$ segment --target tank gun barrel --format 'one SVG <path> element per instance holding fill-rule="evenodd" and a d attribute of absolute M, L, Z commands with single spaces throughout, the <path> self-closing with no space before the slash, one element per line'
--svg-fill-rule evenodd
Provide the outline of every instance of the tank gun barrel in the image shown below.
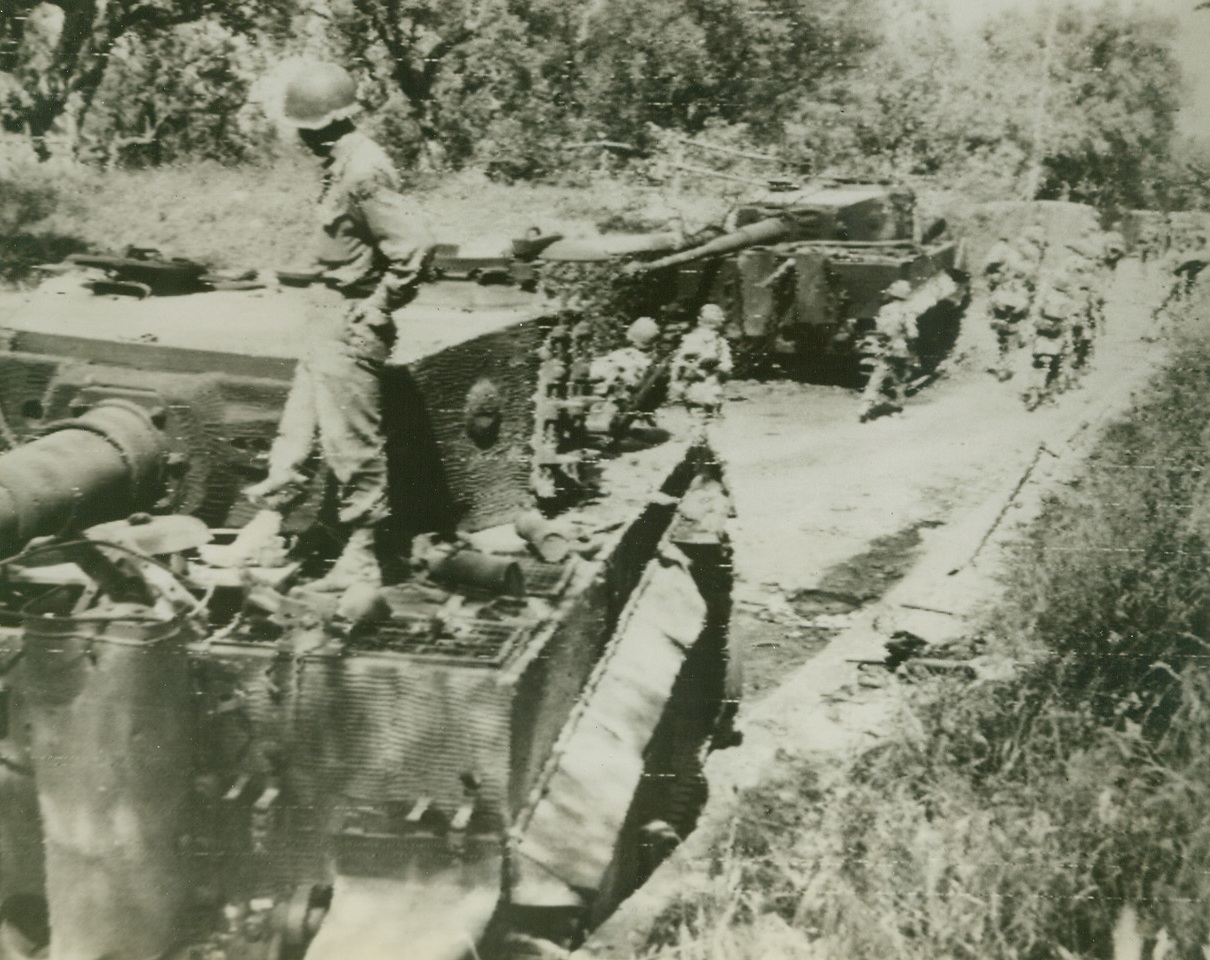
<path fill-rule="evenodd" d="M 796 231 L 793 221 L 786 217 L 778 216 L 763 219 L 722 235 L 702 244 L 642 265 L 642 271 L 649 271 L 678 265 L 700 259 L 727 254 L 747 247 L 776 242 L 791 238 Z"/>
<path fill-rule="evenodd" d="M 17 553 L 33 538 L 57 533 L 69 525 L 84 526 L 121 518 L 151 507 L 159 495 L 166 454 L 164 437 L 149 414 L 139 406 L 123 400 L 106 400 L 74 419 L 53 423 L 41 437 L 0 455 L 0 557 Z"/>

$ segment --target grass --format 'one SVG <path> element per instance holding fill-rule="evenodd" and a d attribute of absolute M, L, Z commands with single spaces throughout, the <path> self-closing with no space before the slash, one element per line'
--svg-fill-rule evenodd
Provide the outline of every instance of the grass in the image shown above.
<path fill-rule="evenodd" d="M 1203 284 L 1194 302 L 1183 305 L 1175 358 L 1131 416 L 1108 429 L 1078 483 L 1051 501 L 1017 556 L 1005 604 L 983 631 L 985 648 L 1031 651 L 1031 659 L 1012 680 L 975 683 L 931 678 L 909 691 L 898 733 L 842 771 L 787 758 L 779 777 L 746 795 L 730 836 L 715 846 L 710 879 L 675 902 L 655 927 L 645 954 L 653 957 L 743 960 L 760 957 L 1057 960 L 1115 956 L 1114 936 L 1126 915 L 1137 915 L 1140 935 L 1172 944 L 1172 956 L 1202 956 L 1210 926 L 1210 677 L 1205 670 L 1210 644 L 1210 494 L 1204 470 L 1210 421 L 1210 335 L 1199 320 L 1210 311 L 1210 285 Z"/>
<path fill-rule="evenodd" d="M 213 268 L 290 267 L 308 263 L 315 239 L 314 202 L 318 193 L 320 171 L 314 159 L 294 147 L 285 146 L 259 164 L 229 166 L 206 162 L 139 170 L 101 170 L 77 166 L 44 167 L 27 158 L 0 155 L 0 284 L 32 283 L 31 262 L 50 261 L 77 250 L 118 253 L 131 245 L 155 247 L 166 255 L 200 260 Z M 601 230 L 654 229 L 679 219 L 692 231 L 722 217 L 728 198 L 714 186 L 673 195 L 633 181 L 602 177 L 590 189 L 534 184 L 499 185 L 470 170 L 440 179 L 414 177 L 404 192 L 436 240 L 463 243 L 490 240 L 500 247 L 532 226 L 577 237 Z"/>

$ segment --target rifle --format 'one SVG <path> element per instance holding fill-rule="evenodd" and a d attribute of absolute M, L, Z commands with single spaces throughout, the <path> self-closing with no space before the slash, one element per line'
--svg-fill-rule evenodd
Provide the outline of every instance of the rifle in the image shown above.
<path fill-rule="evenodd" d="M 659 359 L 653 361 L 626 402 L 612 418 L 609 427 L 609 434 L 615 441 L 624 436 L 634 421 L 650 413 L 658 406 L 661 399 L 660 391 L 666 384 L 667 375 L 675 352 L 675 348 L 667 350 Z"/>

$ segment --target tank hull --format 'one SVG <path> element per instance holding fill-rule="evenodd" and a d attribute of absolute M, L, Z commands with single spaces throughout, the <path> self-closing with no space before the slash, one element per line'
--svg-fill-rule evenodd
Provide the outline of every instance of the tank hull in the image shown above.
<path fill-rule="evenodd" d="M 142 957 L 190 944 L 224 957 L 452 957 L 503 950 L 518 932 L 571 944 L 653 865 L 643 830 L 657 820 L 690 830 L 701 790 L 700 759 L 724 710 L 729 571 L 724 525 L 682 510 L 687 493 L 716 500 L 715 521 L 728 510 L 721 472 L 688 411 L 660 410 L 646 427 L 652 439 L 622 456 L 568 430 L 554 456 L 584 483 L 556 505 L 535 498 L 540 356 L 559 312 L 539 294 L 475 283 L 435 283 L 397 317 L 399 336 L 383 377 L 395 513 L 408 538 L 445 554 L 442 561 L 414 559 L 410 576 L 372 592 L 365 614 L 349 619 L 341 597 L 310 591 L 323 554 L 306 539 L 326 524 L 331 496 L 321 470 L 285 521 L 292 563 L 240 571 L 214 568 L 182 541 L 156 557 L 107 540 L 73 554 L 83 526 L 138 511 L 199 517 L 220 538 L 252 516 L 238 489 L 262 476 L 312 303 L 306 291 L 197 295 L 135 301 L 81 294 L 64 281 L 34 295 L 0 336 L 0 406 L 13 488 L 41 463 L 69 493 L 35 525 L 18 512 L 0 564 L 0 702 L 0 893 L 50 905 L 50 956 Z M 568 547 L 547 559 L 511 529 L 541 505 Z M 86 636 L 96 621 L 134 623 L 151 648 Z M 98 447 L 73 461 L 60 447 L 74 430 Z M 70 509 L 79 494 L 113 508 L 95 515 Z M 118 409 L 137 427 L 137 445 L 124 432 L 109 423 Z M 46 533 L 63 535 L 30 551 L 29 538 Z M 120 856 L 96 857 L 96 843 L 122 849 Z M 117 931 L 133 921 L 138 933 L 123 944 Z M 686 788 L 652 790 L 674 778 Z"/>

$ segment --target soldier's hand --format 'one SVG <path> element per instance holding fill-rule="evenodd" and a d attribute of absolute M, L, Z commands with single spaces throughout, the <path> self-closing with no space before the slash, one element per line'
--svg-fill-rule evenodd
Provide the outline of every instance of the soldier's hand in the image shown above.
<path fill-rule="evenodd" d="M 393 304 L 402 302 L 420 283 L 420 273 L 408 270 L 392 270 L 384 276 L 380 288 L 391 303 Z"/>
<path fill-rule="evenodd" d="M 353 305 L 347 316 L 349 324 L 354 326 L 363 325 L 375 329 L 387 326 L 391 323 L 390 309 L 386 296 L 380 287 L 374 293 Z"/>

